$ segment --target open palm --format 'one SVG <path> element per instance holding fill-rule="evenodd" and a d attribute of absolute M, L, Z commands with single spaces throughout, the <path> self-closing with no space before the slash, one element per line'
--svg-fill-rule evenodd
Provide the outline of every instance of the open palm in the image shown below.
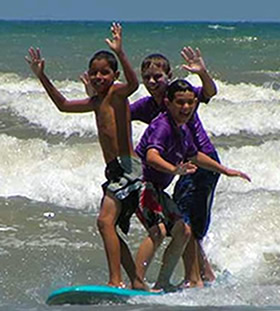
<path fill-rule="evenodd" d="M 183 64 L 182 67 L 192 73 L 196 73 L 197 74 L 201 72 L 206 70 L 206 67 L 200 51 L 197 47 L 195 51 L 190 47 L 184 47 L 181 52 L 182 57 L 184 58 L 187 64 Z"/>
<path fill-rule="evenodd" d="M 26 55 L 25 59 L 26 61 L 29 65 L 34 74 L 38 77 L 40 77 L 44 71 L 44 63 L 45 63 L 44 59 L 42 59 L 40 54 L 40 50 L 39 48 L 35 49 L 32 47 L 30 47 L 28 51 L 29 53 L 29 59 Z"/>

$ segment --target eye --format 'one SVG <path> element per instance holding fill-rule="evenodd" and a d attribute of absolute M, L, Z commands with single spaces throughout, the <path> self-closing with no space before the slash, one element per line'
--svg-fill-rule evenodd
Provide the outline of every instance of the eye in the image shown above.
<path fill-rule="evenodd" d="M 99 72 L 103 75 L 107 75 L 111 72 L 109 70 L 105 69 L 103 70 L 102 70 Z"/>
<path fill-rule="evenodd" d="M 158 80 L 162 78 L 162 75 L 160 74 L 158 74 L 153 77 L 155 78 L 153 79 Z"/>
<path fill-rule="evenodd" d="M 150 79 L 150 75 L 143 75 L 142 78 L 144 80 L 149 80 Z"/>

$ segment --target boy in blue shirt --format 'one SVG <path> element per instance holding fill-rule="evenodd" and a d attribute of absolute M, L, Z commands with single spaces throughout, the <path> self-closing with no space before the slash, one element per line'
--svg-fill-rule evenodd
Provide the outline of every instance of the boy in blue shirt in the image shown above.
<path fill-rule="evenodd" d="M 191 229 L 190 224 L 184 222 L 177 211 L 176 206 L 164 191 L 164 190 L 171 182 L 175 175 L 185 175 L 188 173 L 186 163 L 182 163 L 187 158 L 197 165 L 206 169 L 228 176 L 237 176 L 249 181 L 251 180 L 246 174 L 223 166 L 203 153 L 197 150 L 193 142 L 192 135 L 186 123 L 193 114 L 198 102 L 198 99 L 192 86 L 184 80 L 176 80 L 168 87 L 166 103 L 167 111 L 162 113 L 150 123 L 136 148 L 136 152 L 141 159 L 143 164 L 143 180 L 153 185 L 152 191 L 149 187 L 142 192 L 141 203 L 136 213 L 143 224 L 152 236 L 165 229 L 167 234 L 171 235 L 172 238 L 164 254 L 162 264 L 157 282 L 156 281 L 155 288 L 161 288 L 168 290 L 171 286 L 169 282 L 171 275 L 191 236 Z M 141 257 L 143 263 L 151 260 L 155 248 L 154 245 L 148 245 L 144 240 L 144 244 L 140 246 L 138 256 Z"/>

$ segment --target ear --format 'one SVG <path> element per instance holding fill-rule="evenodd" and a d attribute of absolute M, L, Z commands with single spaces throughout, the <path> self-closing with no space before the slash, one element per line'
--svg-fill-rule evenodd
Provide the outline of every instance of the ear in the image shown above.
<path fill-rule="evenodd" d="M 166 97 L 164 99 L 164 103 L 166 107 L 168 107 L 170 103 L 169 99 Z"/>
<path fill-rule="evenodd" d="M 117 71 L 116 70 L 114 79 L 117 80 L 118 79 L 120 75 L 120 71 Z"/>
<path fill-rule="evenodd" d="M 173 71 L 169 71 L 168 75 L 168 79 L 171 79 L 173 75 L 172 72 Z"/>

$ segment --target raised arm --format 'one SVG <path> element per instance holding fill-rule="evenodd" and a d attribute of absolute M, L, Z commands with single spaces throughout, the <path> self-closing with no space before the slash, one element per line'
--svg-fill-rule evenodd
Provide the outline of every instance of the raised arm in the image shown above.
<path fill-rule="evenodd" d="M 186 70 L 199 76 L 202 82 L 203 90 L 203 94 L 205 98 L 210 98 L 217 94 L 217 91 L 216 86 L 212 78 L 208 72 L 200 51 L 197 47 L 195 51 L 190 47 L 184 47 L 181 52 L 182 57 L 183 57 L 187 64 L 183 64 L 182 67 Z"/>
<path fill-rule="evenodd" d="M 239 177 L 244 179 L 248 181 L 251 181 L 250 177 L 246 174 L 240 171 L 233 169 L 228 168 L 220 164 L 216 161 L 212 159 L 208 156 L 202 152 L 198 152 L 196 156 L 195 156 L 189 159 L 200 167 L 223 174 L 229 177 Z"/>
<path fill-rule="evenodd" d="M 136 74 L 133 69 L 122 47 L 122 28 L 120 24 L 118 23 L 113 23 L 111 29 L 113 38 L 111 40 L 107 38 L 105 41 L 108 44 L 112 51 L 114 51 L 118 58 L 122 66 L 126 81 L 126 83 L 122 84 L 118 87 L 118 92 L 125 97 L 129 96 L 130 95 L 135 91 L 137 90 L 138 86 L 138 80 Z"/>
<path fill-rule="evenodd" d="M 67 112 L 86 112 L 93 111 L 93 105 L 90 98 L 85 99 L 81 100 L 67 100 L 56 88 L 49 79 L 44 72 L 45 60 L 41 56 L 40 49 L 35 49 L 32 47 L 28 50 L 29 54 L 29 57 L 26 56 L 25 59 L 28 64 L 33 72 L 40 81 L 49 96 L 60 111 Z"/>

